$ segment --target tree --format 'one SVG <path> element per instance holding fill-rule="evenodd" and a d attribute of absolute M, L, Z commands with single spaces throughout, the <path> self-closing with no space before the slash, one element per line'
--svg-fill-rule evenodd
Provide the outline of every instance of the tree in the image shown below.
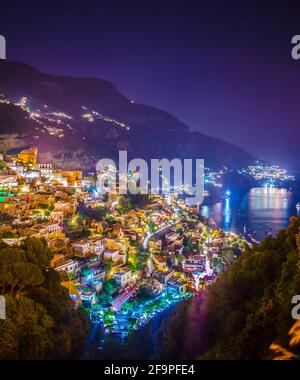
<path fill-rule="evenodd" d="M 33 360 L 47 358 L 48 354 L 53 348 L 53 336 L 54 320 L 48 314 L 45 308 L 41 305 L 28 298 L 23 296 L 16 298 L 10 296 L 6 296 L 6 300 L 7 318 L 0 325 L 0 358 L 8 360 L 27 359 L 29 358 Z"/>
<path fill-rule="evenodd" d="M 117 289 L 117 285 L 114 279 L 111 279 L 104 282 L 102 291 L 100 295 L 98 297 L 99 301 L 103 306 L 107 306 L 112 300 L 112 296 L 116 289 Z"/>
<path fill-rule="evenodd" d="M 6 231 L 1 234 L 2 239 L 4 239 L 15 238 L 16 236 L 16 234 L 14 232 L 10 231 Z"/>
<path fill-rule="evenodd" d="M 153 294 L 150 288 L 146 286 L 140 286 L 137 292 L 137 297 L 138 295 L 139 300 L 147 300 L 152 298 L 153 296 Z"/>
<path fill-rule="evenodd" d="M 44 239 L 26 239 L 20 247 L 10 247 L 4 244 L 0 244 L 0 294 L 4 295 L 6 301 L 7 319 L 0 322 L 0 359 L 62 359 L 71 358 L 79 353 L 84 343 L 89 326 L 87 318 L 79 311 L 75 310 L 66 288 L 62 287 L 60 283 L 60 274 L 50 267 L 51 253 Z"/>
<path fill-rule="evenodd" d="M 2 170 L 6 169 L 7 165 L 8 164 L 4 161 L 0 161 L 0 171 L 4 171 Z"/>
<path fill-rule="evenodd" d="M 42 270 L 44 270 L 48 267 L 53 255 L 48 247 L 46 241 L 43 239 L 39 239 L 29 238 L 24 241 L 22 245 L 22 249 L 26 251 L 26 254 L 28 262 L 38 265 Z"/>
<path fill-rule="evenodd" d="M 266 238 L 259 246 L 244 252 L 216 282 L 207 293 L 205 323 L 204 329 L 208 343 L 202 358 L 207 359 L 267 359 L 273 356 L 269 349 L 270 345 L 275 352 L 280 354 L 280 348 L 287 347 L 289 343 L 288 334 L 291 328 L 291 298 L 300 291 L 300 254 L 299 245 L 300 237 L 299 232 L 300 218 L 292 218 L 288 228 L 279 232 L 275 238 Z"/>

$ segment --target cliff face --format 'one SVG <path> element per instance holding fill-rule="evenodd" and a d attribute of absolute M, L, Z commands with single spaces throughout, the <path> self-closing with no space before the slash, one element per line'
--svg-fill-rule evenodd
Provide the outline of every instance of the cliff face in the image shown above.
<path fill-rule="evenodd" d="M 196 132 L 191 132 L 187 126 L 168 113 L 148 106 L 134 103 L 119 93 L 116 87 L 110 82 L 93 78 L 75 78 L 49 75 L 42 73 L 23 63 L 0 61 L 0 92 L 3 96 L 0 100 L 0 144 L 5 142 L 9 149 L 17 149 L 35 144 L 38 148 L 40 159 L 45 162 L 51 160 L 59 166 L 63 166 L 67 168 L 76 167 L 88 170 L 93 169 L 97 160 L 104 157 L 117 159 L 119 150 L 127 150 L 130 158 L 140 157 L 145 159 L 158 158 L 204 158 L 207 166 L 217 168 L 224 165 L 234 169 L 251 164 L 255 158 L 241 149 L 225 142 Z"/>

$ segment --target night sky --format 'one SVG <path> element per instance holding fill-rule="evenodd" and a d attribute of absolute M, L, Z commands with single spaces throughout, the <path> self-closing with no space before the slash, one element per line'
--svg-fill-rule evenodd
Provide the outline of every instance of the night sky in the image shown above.
<path fill-rule="evenodd" d="M 171 113 L 187 124 L 193 129 L 231 142 L 264 159 L 300 171 L 300 61 L 294 61 L 291 56 L 291 40 L 293 35 L 300 34 L 300 2 L 278 1 L 235 1 L 193 0 L 177 1 L 165 0 L 147 1 L 114 0 L 56 1 L 24 1 L 2 0 L 0 14 L 0 33 L 7 38 L 7 59 L 26 62 L 47 73 L 77 76 L 94 76 L 113 81 L 122 93 L 137 102 L 155 106 Z"/>

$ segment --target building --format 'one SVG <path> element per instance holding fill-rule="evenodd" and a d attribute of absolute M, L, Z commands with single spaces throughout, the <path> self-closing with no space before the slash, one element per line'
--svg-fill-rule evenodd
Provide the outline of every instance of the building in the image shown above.
<path fill-rule="evenodd" d="M 153 278 L 157 280 L 161 283 L 165 285 L 166 285 L 169 280 L 171 279 L 174 274 L 174 271 L 172 270 L 168 270 L 170 271 L 163 272 L 157 271 L 153 272 Z"/>
<path fill-rule="evenodd" d="M 73 201 L 68 201 L 58 200 L 60 201 L 56 201 L 53 206 L 55 211 L 62 211 L 66 216 L 66 214 L 75 212 L 76 208 L 75 202 Z"/>
<path fill-rule="evenodd" d="M 37 161 L 37 148 L 35 147 L 33 148 L 29 148 L 31 149 L 21 151 L 18 155 L 18 161 L 24 164 L 30 164 L 34 166 L 36 165 Z"/>
<path fill-rule="evenodd" d="M 112 260 L 114 262 L 119 262 L 119 261 L 125 264 L 126 260 L 126 255 L 121 254 L 119 251 L 104 250 L 104 259 L 107 260 Z"/>
<path fill-rule="evenodd" d="M 55 239 L 60 238 L 64 238 L 65 236 L 63 232 L 62 233 L 62 228 L 59 223 L 46 223 L 44 224 L 35 226 L 38 233 L 37 233 L 40 237 L 44 237 L 47 240 Z"/>
<path fill-rule="evenodd" d="M 50 181 L 51 185 L 58 186 L 67 187 L 68 185 L 68 183 L 67 178 L 63 178 L 59 172 L 53 172 L 49 177 L 49 183 Z"/>
<path fill-rule="evenodd" d="M 126 248 L 125 244 L 116 240 L 112 239 L 106 239 L 105 242 L 105 250 L 117 250 L 123 254 L 125 253 L 126 249 Z"/>
<path fill-rule="evenodd" d="M 71 245 L 76 255 L 79 256 L 83 257 L 89 255 L 95 254 L 95 255 L 99 256 L 103 253 L 104 249 L 104 246 L 102 240 L 92 240 L 88 239 L 90 240 L 82 240 L 78 242 L 76 242 Z"/>
<path fill-rule="evenodd" d="M 168 283 L 169 289 L 174 291 L 176 293 L 180 295 L 184 295 L 186 293 L 186 289 L 187 287 L 186 283 L 176 278 L 172 278 Z"/>
<path fill-rule="evenodd" d="M 94 232 L 99 233 L 103 233 L 105 228 L 107 225 L 107 223 L 106 222 L 93 220 L 90 225 L 91 229 L 93 229 Z"/>
<path fill-rule="evenodd" d="M 42 224 L 37 224 L 32 227 L 27 228 L 23 228 L 21 232 L 21 230 L 19 230 L 21 236 L 24 237 L 40 238 L 44 238 L 49 242 L 50 240 L 57 239 L 65 239 L 65 235 L 62 230 L 64 229 L 58 224 L 60 223 L 44 223 Z"/>
<path fill-rule="evenodd" d="M 56 268 L 62 266 L 65 262 L 65 256 L 61 254 L 55 254 L 50 263 L 50 265 L 52 268 Z"/>
<path fill-rule="evenodd" d="M 64 212 L 62 211 L 52 211 L 51 214 L 51 218 L 54 222 L 61 223 L 63 221 L 64 217 Z"/>
<path fill-rule="evenodd" d="M 77 274 L 79 270 L 79 265 L 77 261 L 73 260 L 68 260 L 67 262 L 55 268 L 58 272 L 62 272 L 63 271 L 68 273 Z"/>
<path fill-rule="evenodd" d="M 81 293 L 81 300 L 84 306 L 89 307 L 93 306 L 97 301 L 96 297 L 96 293 L 93 289 L 87 288 Z"/>
<path fill-rule="evenodd" d="M 124 287 L 131 283 L 133 279 L 132 275 L 132 271 L 130 270 L 122 270 L 124 271 L 119 271 L 114 274 L 114 278 L 116 282 L 119 286 Z"/>
<path fill-rule="evenodd" d="M 169 270 L 168 269 L 167 261 L 169 257 L 170 256 L 164 255 L 158 254 L 160 255 L 152 255 L 152 257 L 159 270 L 165 271 Z"/>
<path fill-rule="evenodd" d="M 0 185 L 1 189 L 9 189 L 18 185 L 17 180 L 17 176 L 15 175 L 1 175 L 0 178 Z"/>
<path fill-rule="evenodd" d="M 183 264 L 183 268 L 186 270 L 193 271 L 205 271 L 206 265 L 206 257 L 203 255 L 189 255 L 188 258 L 185 259 Z"/>
<path fill-rule="evenodd" d="M 75 252 L 80 254 L 83 255 L 87 255 L 89 251 L 89 242 L 85 241 L 81 241 L 76 243 L 71 244 L 72 247 Z"/>
<path fill-rule="evenodd" d="M 80 171 L 62 171 L 61 174 L 62 178 L 64 178 L 67 180 L 68 186 L 81 186 L 82 176 L 82 172 Z"/>
<path fill-rule="evenodd" d="M 48 177 L 53 173 L 53 168 L 52 164 L 37 164 L 36 167 L 37 170 L 40 171 L 40 172 L 42 176 L 47 178 Z"/>

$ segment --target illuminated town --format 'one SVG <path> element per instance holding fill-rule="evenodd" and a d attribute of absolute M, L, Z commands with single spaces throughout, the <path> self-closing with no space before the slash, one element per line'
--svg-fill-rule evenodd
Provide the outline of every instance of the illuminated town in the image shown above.
<path fill-rule="evenodd" d="M 93 176 L 83 177 L 81 171 L 71 171 L 55 170 L 51 163 L 37 163 L 37 148 L 32 148 L 21 152 L 15 157 L 3 153 L 1 159 L 1 169 L 0 184 L 1 188 L 0 209 L 1 220 L 0 231 L 3 242 L 11 246 L 18 246 L 25 238 L 45 238 L 53 254 L 51 265 L 61 276 L 61 283 L 68 289 L 75 306 L 84 308 L 94 322 L 101 323 L 107 333 L 116 333 L 123 337 L 132 331 L 147 323 L 150 319 L 171 305 L 201 292 L 217 278 L 249 244 L 241 236 L 218 229 L 211 220 L 199 217 L 197 208 L 188 208 L 184 201 L 172 195 L 164 196 L 160 195 L 126 196 L 113 193 L 100 197 L 95 187 L 95 180 Z"/>
<path fill-rule="evenodd" d="M 295 177 L 287 172 L 287 170 L 275 165 L 268 165 L 263 163 L 257 162 L 256 164 L 247 168 L 242 170 L 241 173 L 248 176 L 256 181 L 258 185 L 267 186 L 281 186 L 287 183 L 290 184 L 295 180 Z"/>
<path fill-rule="evenodd" d="M 59 138 L 63 138 L 65 129 L 73 131 L 73 128 L 71 124 L 73 117 L 63 112 L 55 110 L 45 104 L 39 108 L 31 106 L 30 101 L 26 96 L 21 97 L 18 101 L 13 101 L 7 98 L 4 94 L 0 94 L 0 104 L 13 105 L 20 108 L 23 111 L 27 113 L 29 118 L 35 121 L 36 125 L 36 131 L 58 137 Z M 121 122 L 104 115 L 95 111 L 89 110 L 86 106 L 81 106 L 80 113 L 82 119 L 92 123 L 96 120 L 102 120 L 109 124 L 124 128 L 129 132 L 130 127 Z"/>
<path fill-rule="evenodd" d="M 199 209 L 188 207 L 185 201 L 174 195 L 120 195 L 116 192 L 101 196 L 96 184 L 97 172 L 84 177 L 81 170 L 58 170 L 52 162 L 38 163 L 38 152 L 36 147 L 21 151 L 15 155 L 9 155 L 4 144 L 0 160 L 0 213 L 1 217 L 0 232 L 3 243 L 16 247 L 26 238 L 45 238 L 53 255 L 51 266 L 61 275 L 61 284 L 68 289 L 75 308 L 82 308 L 94 323 L 101 325 L 106 334 L 114 333 L 122 338 L 146 324 L 154 317 L 174 304 L 201 293 L 218 278 L 219 274 L 228 269 L 237 257 L 247 248 L 258 242 L 248 235 L 241 236 L 230 231 L 224 231 L 217 227 L 213 220 L 199 215 Z M 29 107 L 30 101 L 25 96 L 14 102 L 1 95 L 0 102 L 18 107 L 27 113 L 29 118 L 35 120 L 39 132 L 63 138 L 66 129 L 72 130 L 72 116 L 44 105 L 42 109 Z M 278 166 L 269 166 L 258 162 L 254 165 L 239 171 L 239 175 L 247 177 L 259 185 L 274 186 L 292 181 L 294 177 Z M 218 171 L 205 167 L 205 199 L 210 196 L 211 189 L 216 189 L 219 197 L 230 198 L 231 192 L 224 185 L 224 177 L 231 171 L 224 165 Z M 127 125 L 82 106 L 80 111 L 81 117 L 91 123 L 100 118 L 121 128 L 131 129 Z"/>
<path fill-rule="evenodd" d="M 76 2 L 68 0 L 14 0 L 1 2 L 0 29 L 0 361 L 37 362 L 80 360 L 96 363 L 98 375 L 123 375 L 134 378 L 140 375 L 201 374 L 204 361 L 300 360 L 300 160 L 299 141 L 300 35 L 299 22 L 300 2 L 276 1 L 270 6 L 261 1 L 173 1 L 121 0 Z"/>

